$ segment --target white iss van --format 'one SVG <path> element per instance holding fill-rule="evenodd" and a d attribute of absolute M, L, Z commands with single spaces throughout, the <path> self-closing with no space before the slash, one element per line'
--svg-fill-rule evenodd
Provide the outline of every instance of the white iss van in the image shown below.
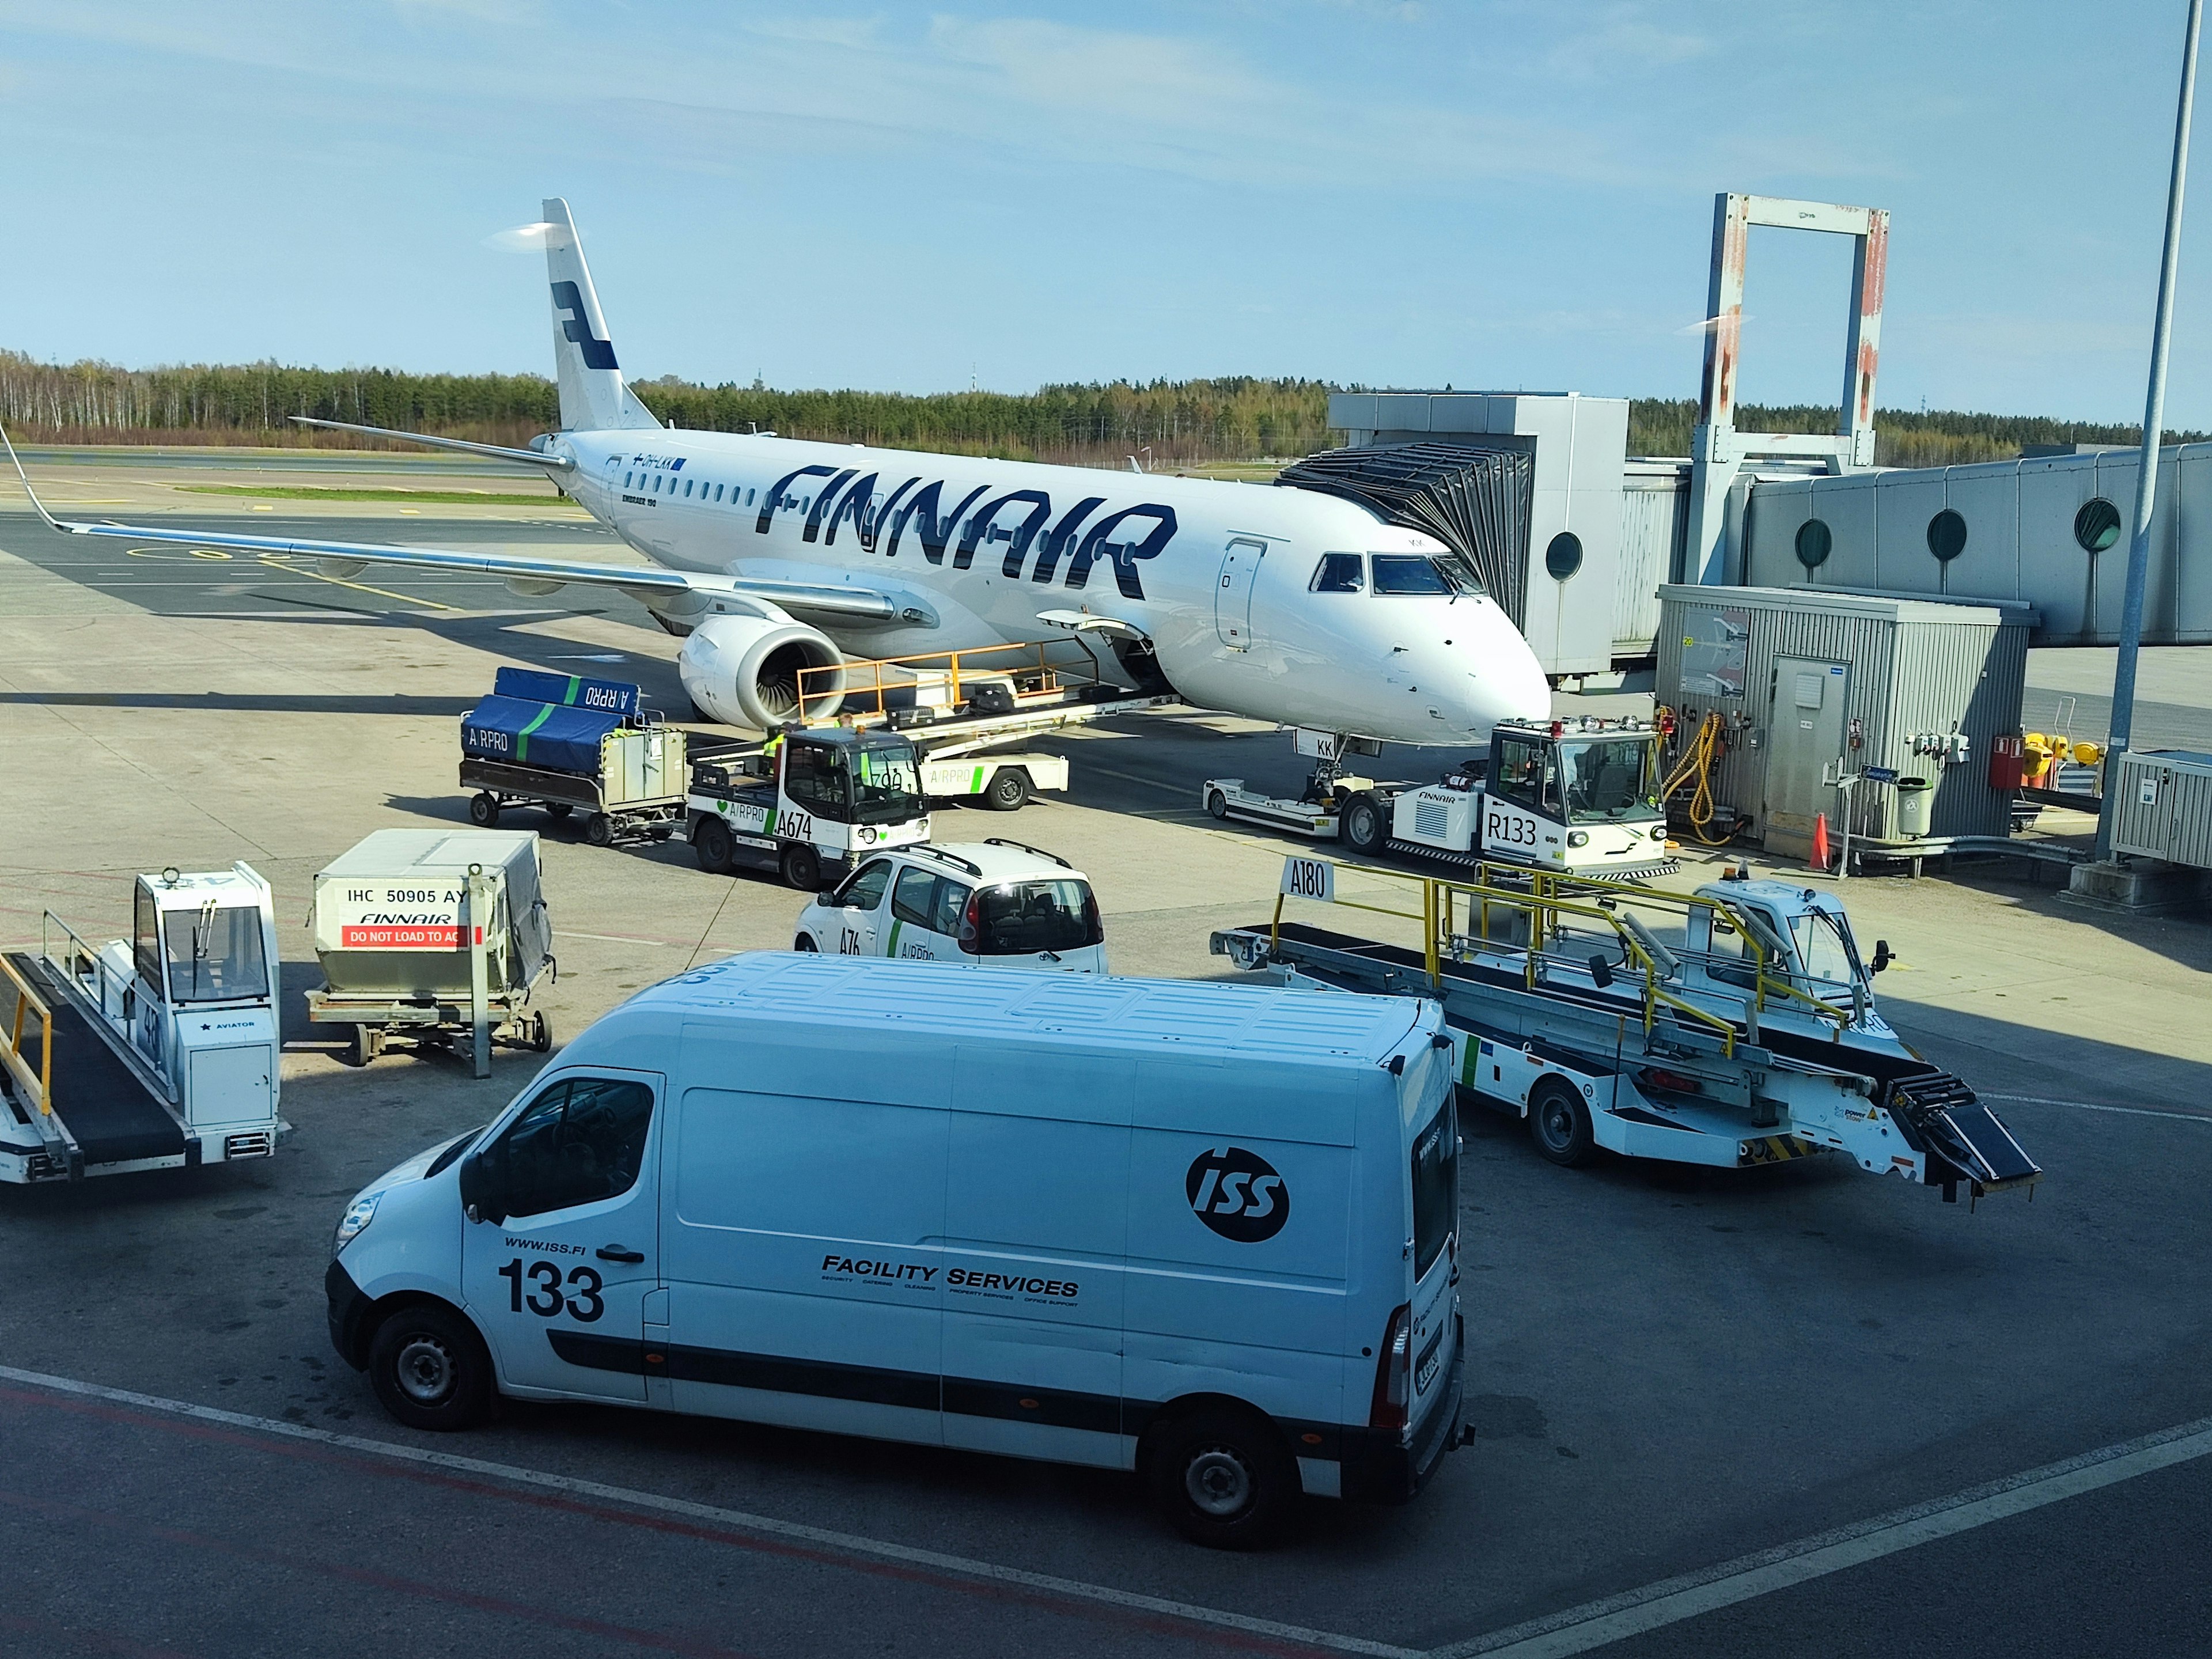
<path fill-rule="evenodd" d="M 1304 1493 L 1374 1501 L 1410 1499 L 1458 1439 L 1464 1346 L 1457 1275 L 1457 1140 L 1449 1042 L 1435 1002 L 1289 989 L 764 953 L 737 956 L 647 989 L 584 1030 L 493 1123 L 403 1164 L 356 1197 L 339 1225 L 326 1281 L 332 1341 L 404 1424 L 458 1429 L 483 1418 L 495 1397 L 600 1401 L 1136 1471 L 1187 1535 L 1224 1547 L 1264 1541 Z"/>

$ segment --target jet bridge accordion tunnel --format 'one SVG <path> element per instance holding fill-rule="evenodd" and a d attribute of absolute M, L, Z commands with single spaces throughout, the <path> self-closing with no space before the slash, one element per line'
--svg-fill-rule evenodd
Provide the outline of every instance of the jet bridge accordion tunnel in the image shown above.
<path fill-rule="evenodd" d="M 1336 495 L 1364 505 L 1390 523 L 1428 535 L 1443 542 L 1519 628 L 1526 625 L 1528 556 L 1535 466 L 1534 453 L 1525 449 L 1484 448 L 1459 444 L 1415 443 L 1334 450 L 1316 454 L 1284 470 L 1277 483 Z"/>

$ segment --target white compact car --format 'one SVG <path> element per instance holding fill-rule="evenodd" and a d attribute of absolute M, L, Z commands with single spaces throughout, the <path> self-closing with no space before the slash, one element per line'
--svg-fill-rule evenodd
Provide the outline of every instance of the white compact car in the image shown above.
<path fill-rule="evenodd" d="M 866 859 L 837 889 L 821 895 L 799 914 L 794 950 L 1094 974 L 1109 972 L 1099 910 L 1087 878 L 1055 854 L 995 836 L 980 843 L 915 844 Z"/>

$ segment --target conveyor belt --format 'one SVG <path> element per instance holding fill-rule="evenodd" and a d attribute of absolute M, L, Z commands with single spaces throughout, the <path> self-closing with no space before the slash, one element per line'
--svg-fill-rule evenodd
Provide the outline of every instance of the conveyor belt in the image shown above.
<path fill-rule="evenodd" d="M 186 1146 L 181 1127 L 72 1001 L 51 969 L 39 957 L 11 951 L 7 961 L 36 989 L 52 1012 L 52 1110 L 77 1142 L 88 1165 L 183 1155 Z M 33 1055 L 39 1051 L 27 1035 L 26 1047 Z"/>

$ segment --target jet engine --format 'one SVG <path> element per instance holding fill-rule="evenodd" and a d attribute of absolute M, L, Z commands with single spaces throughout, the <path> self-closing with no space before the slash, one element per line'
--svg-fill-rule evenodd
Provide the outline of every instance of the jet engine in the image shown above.
<path fill-rule="evenodd" d="M 811 723 L 835 718 L 844 696 L 843 653 L 823 633 L 794 621 L 719 615 L 701 622 L 686 637 L 677 659 L 680 679 L 696 709 L 717 722 L 766 732 L 797 718 Z M 806 675 L 804 708 L 800 695 L 800 670 L 836 670 Z"/>

